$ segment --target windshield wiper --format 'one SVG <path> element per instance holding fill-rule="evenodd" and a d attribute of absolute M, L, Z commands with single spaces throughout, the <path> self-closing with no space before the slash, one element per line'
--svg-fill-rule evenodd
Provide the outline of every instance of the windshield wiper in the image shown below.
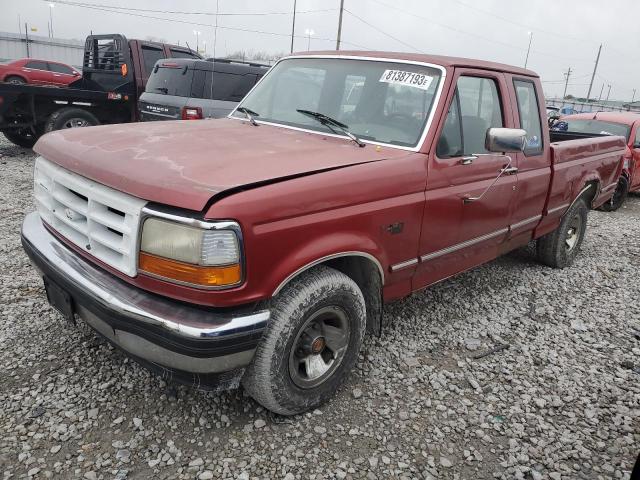
<path fill-rule="evenodd" d="M 302 109 L 297 109 L 296 111 L 302 114 L 310 117 L 316 119 L 320 123 L 324 125 L 329 127 L 335 134 L 335 130 L 331 126 L 337 127 L 339 129 L 349 138 L 357 144 L 361 148 L 367 145 L 355 135 L 349 131 L 349 127 L 345 124 L 328 116 L 321 113 Z"/>
<path fill-rule="evenodd" d="M 245 114 L 250 123 L 255 126 L 259 126 L 259 125 L 255 120 L 254 116 L 255 117 L 259 116 L 260 115 L 256 112 L 252 110 L 245 107 L 238 107 L 236 110 L 241 112 Z"/>
<path fill-rule="evenodd" d="M 168 92 L 168 88 L 164 87 L 155 87 L 155 89 L 160 91 L 164 93 L 166 95 Z"/>

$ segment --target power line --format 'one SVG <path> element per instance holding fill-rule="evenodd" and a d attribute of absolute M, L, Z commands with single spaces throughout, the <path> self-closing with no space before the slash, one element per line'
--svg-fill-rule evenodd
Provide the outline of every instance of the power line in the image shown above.
<path fill-rule="evenodd" d="M 429 17 L 426 17 L 403 9 L 391 4 L 378 0 L 371 0 L 371 1 L 413 17 L 455 32 L 461 34 L 481 39 L 485 41 L 497 44 L 514 50 L 523 51 L 527 50 L 527 48 L 514 45 L 511 43 L 504 42 L 486 37 L 472 32 L 460 29 L 444 23 L 438 22 Z M 591 60 L 583 59 L 576 59 L 572 57 L 565 57 L 534 50 L 530 52 L 540 55 L 561 60 L 571 60 L 575 62 L 591 62 Z"/>
<path fill-rule="evenodd" d="M 382 34 L 394 40 L 399 43 L 412 49 L 420 53 L 425 53 L 417 48 L 409 44 L 398 38 L 391 35 L 372 24 L 345 8 L 344 7 L 344 11 L 348 13 L 357 19 L 361 22 L 377 31 Z"/>
<path fill-rule="evenodd" d="M 131 12 L 115 10 L 109 8 L 99 7 L 87 4 L 88 5 L 78 5 L 69 5 L 72 6 L 106 12 L 157 20 L 190 25 L 195 26 L 200 26 L 214 28 L 214 24 L 168 18 L 154 16 Z M 286 37 L 290 37 L 291 33 L 284 33 L 250 29 L 245 28 L 233 27 L 218 25 L 217 28 L 219 29 L 244 32 L 249 33 L 254 33 L 266 35 Z M 341 41 L 343 42 L 365 50 L 370 50 L 369 48 L 352 42 Z M 336 38 L 315 37 L 320 40 L 335 42 Z M 295 35 L 298 38 L 306 38 L 305 36 Z M 55 0 L 60 3 L 61 3 L 61 0 Z"/>
<path fill-rule="evenodd" d="M 190 15 L 225 16 L 258 16 L 281 15 L 291 15 L 291 12 L 248 12 L 240 13 L 222 12 L 218 13 L 205 11 L 182 11 L 162 10 L 139 8 L 118 6 L 83 2 L 77 2 L 65 0 L 42 0 L 51 3 L 56 3 L 70 6 L 85 7 L 96 7 L 127 11 L 139 12 L 173 14 Z M 300 11 L 295 12 L 298 14 L 313 13 L 317 13 L 337 11 L 336 7 L 329 9 L 323 9 Z"/>
<path fill-rule="evenodd" d="M 590 42 L 597 43 L 595 40 L 573 37 L 537 27 L 516 21 L 487 10 L 482 9 L 459 0 L 454 0 L 452 1 L 467 8 L 489 16 L 495 19 L 499 19 L 507 23 L 531 30 L 533 30 L 552 35 L 557 37 L 580 42 L 588 41 Z"/>

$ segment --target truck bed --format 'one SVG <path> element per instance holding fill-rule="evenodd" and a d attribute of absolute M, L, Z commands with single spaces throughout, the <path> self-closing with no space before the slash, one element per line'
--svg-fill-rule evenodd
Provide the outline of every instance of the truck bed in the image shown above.
<path fill-rule="evenodd" d="M 546 211 L 550 213 L 557 209 L 558 213 L 563 213 L 565 209 L 578 194 L 580 189 L 589 182 L 598 182 L 598 191 L 594 193 L 592 206 L 596 207 L 602 204 L 609 194 L 616 186 L 622 167 L 622 158 L 626 148 L 626 141 L 624 137 L 604 135 L 600 136 L 589 135 L 576 139 L 560 141 L 551 144 L 552 176 Z M 563 139 L 574 134 L 562 135 Z"/>

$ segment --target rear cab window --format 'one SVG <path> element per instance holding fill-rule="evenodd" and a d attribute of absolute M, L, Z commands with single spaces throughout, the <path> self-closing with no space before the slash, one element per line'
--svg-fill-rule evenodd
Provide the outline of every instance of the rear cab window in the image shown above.
<path fill-rule="evenodd" d="M 535 84 L 529 80 L 522 80 L 514 79 L 514 85 L 516 96 L 520 123 L 520 127 L 527 132 L 527 143 L 524 152 L 526 156 L 541 154 L 544 147 L 542 137 L 542 129 L 538 99 Z"/>
<path fill-rule="evenodd" d="M 172 58 L 183 58 L 200 59 L 201 57 L 197 54 L 194 52 L 184 50 L 180 49 L 170 48 L 171 59 Z"/>
<path fill-rule="evenodd" d="M 157 61 L 165 58 L 162 48 L 146 45 L 142 45 L 141 48 L 144 66 L 147 74 L 151 73 Z"/>

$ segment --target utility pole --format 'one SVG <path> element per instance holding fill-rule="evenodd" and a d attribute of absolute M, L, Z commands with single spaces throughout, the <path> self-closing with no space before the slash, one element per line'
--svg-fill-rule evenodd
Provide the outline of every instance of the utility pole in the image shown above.
<path fill-rule="evenodd" d="M 296 9 L 296 1 L 298 0 L 294 0 L 293 9 L 292 34 L 291 32 L 291 44 L 290 53 L 293 53 L 294 49 L 294 39 L 295 29 Z"/>
<path fill-rule="evenodd" d="M 610 93 L 611 91 L 611 87 L 612 87 L 609 83 L 608 88 L 608 92 L 605 102 L 608 102 L 609 100 Z"/>
<path fill-rule="evenodd" d="M 53 3 L 49 3 L 50 24 L 50 34 L 52 39 L 54 35 L 53 30 L 53 25 L 52 12 L 55 4 Z"/>
<path fill-rule="evenodd" d="M 601 100 L 602 96 L 605 84 L 604 85 L 604 81 L 601 88 L 601 90 L 600 94 L 598 98 L 598 104 Z"/>
<path fill-rule="evenodd" d="M 337 37 L 336 50 L 340 50 L 341 35 L 344 5 L 344 0 L 341 0 L 340 5 L 339 20 Z"/>
<path fill-rule="evenodd" d="M 631 103 L 634 103 L 636 93 L 636 89 L 633 89 L 633 95 Z"/>
<path fill-rule="evenodd" d="M 589 103 L 590 96 L 592 89 L 597 69 L 602 48 L 602 44 L 601 44 L 598 51 L 595 64 L 594 69 L 591 80 L 587 96 L 587 103 Z"/>
<path fill-rule="evenodd" d="M 563 101 L 566 97 L 569 80 L 571 73 L 571 67 L 569 67 L 567 72 L 565 74 L 566 79 L 564 91 L 563 96 Z"/>
<path fill-rule="evenodd" d="M 30 56 L 29 41 L 28 33 L 28 29 L 27 22 L 25 22 L 25 37 L 27 54 L 27 58 L 31 57 Z"/>
<path fill-rule="evenodd" d="M 527 68 L 528 60 L 530 52 L 532 41 L 533 34 L 532 32 L 528 32 L 529 36 L 529 43 L 528 47 L 525 61 L 524 68 Z"/>

